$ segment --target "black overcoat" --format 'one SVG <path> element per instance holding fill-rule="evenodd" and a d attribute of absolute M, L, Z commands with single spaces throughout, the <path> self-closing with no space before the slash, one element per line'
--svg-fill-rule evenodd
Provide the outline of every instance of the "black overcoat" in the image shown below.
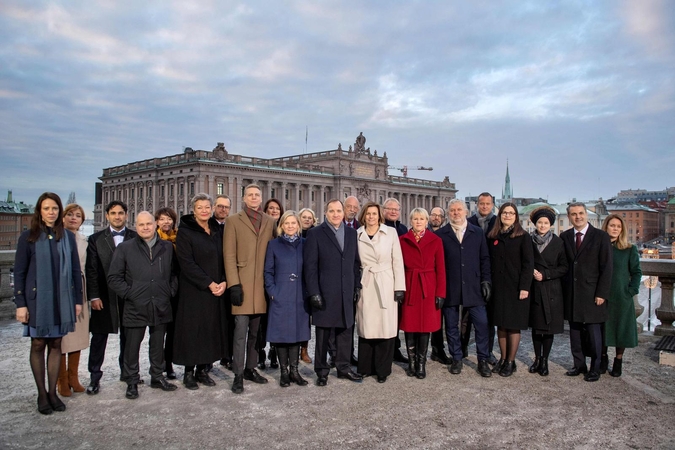
<path fill-rule="evenodd" d="M 505 235 L 500 233 L 497 237 L 488 239 L 488 246 L 490 254 L 492 278 L 492 298 L 489 304 L 489 309 L 494 325 L 505 329 L 522 330 L 527 329 L 529 325 L 530 298 L 519 300 L 519 294 L 521 290 L 530 291 L 534 268 L 533 252 L 531 238 L 526 232 L 520 236 L 511 238 L 512 233 Z"/>
<path fill-rule="evenodd" d="M 357 234 L 355 229 L 344 226 L 345 236 L 344 251 L 340 250 L 339 244 L 329 223 L 325 222 L 320 225 L 309 230 L 304 246 L 303 269 L 308 296 L 319 294 L 323 297 L 326 307 L 323 311 L 312 308 L 312 322 L 315 326 L 331 328 L 348 328 L 354 325 L 354 307 L 353 303 L 355 288 L 360 287 L 360 262 L 357 245 Z"/>
<path fill-rule="evenodd" d="M 583 240 L 578 252 L 576 251 L 574 227 L 561 234 L 569 266 L 569 270 L 563 281 L 563 288 L 565 308 L 565 319 L 575 322 L 586 323 L 604 323 L 608 318 L 607 301 L 610 295 L 613 267 L 611 242 L 608 233 L 589 225 L 587 233 Z M 601 305 L 595 305 L 595 297 L 603 298 L 605 302 Z"/>
<path fill-rule="evenodd" d="M 562 239 L 553 233 L 551 240 L 541 254 L 533 240 L 534 268 L 543 274 L 543 281 L 537 281 L 533 278 L 532 287 L 530 291 L 530 327 L 535 331 L 541 334 L 557 334 L 563 332 L 564 322 L 563 294 L 561 281 L 568 271 L 568 264 Z"/>
<path fill-rule="evenodd" d="M 124 302 L 108 287 L 107 277 L 113 255 L 116 248 L 109 226 L 104 229 L 91 235 L 88 240 L 87 255 L 85 268 L 86 288 L 87 297 L 89 301 L 98 298 L 103 302 L 103 310 L 91 310 L 90 323 L 90 332 L 97 334 L 117 333 L 123 313 Z M 127 227 L 125 230 L 124 241 L 130 240 L 136 237 L 137 233 Z"/>
<path fill-rule="evenodd" d="M 228 306 L 222 296 L 217 297 L 212 294 L 209 288 L 211 282 L 220 283 L 225 281 L 222 236 L 213 221 L 209 221 L 211 233 L 209 234 L 197 223 L 192 214 L 182 217 L 176 240 L 176 256 L 180 267 L 178 311 L 176 315 L 174 345 L 174 363 L 189 366 L 212 363 L 225 355 L 225 338 L 222 309 Z"/>
<path fill-rule="evenodd" d="M 108 285 L 120 297 L 124 299 L 125 306 L 122 321 L 123 327 L 138 327 L 153 326 L 172 322 L 171 298 L 176 295 L 178 283 L 175 269 L 173 243 L 157 238 L 153 246 L 151 258 L 148 246 L 143 239 L 138 237 L 120 244 L 114 254 L 110 267 L 108 277 Z"/>

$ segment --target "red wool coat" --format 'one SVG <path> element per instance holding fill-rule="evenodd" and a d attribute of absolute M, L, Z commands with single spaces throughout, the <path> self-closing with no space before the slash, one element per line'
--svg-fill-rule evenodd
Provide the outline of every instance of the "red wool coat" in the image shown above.
<path fill-rule="evenodd" d="M 412 229 L 400 237 L 405 271 L 406 291 L 404 304 L 401 309 L 401 316 L 400 329 L 407 332 L 419 332 L 424 333 L 437 331 L 441 325 L 441 311 L 435 308 L 435 297 L 446 298 L 446 279 L 443 247 L 441 239 L 432 232 L 428 230 L 417 244 Z"/>

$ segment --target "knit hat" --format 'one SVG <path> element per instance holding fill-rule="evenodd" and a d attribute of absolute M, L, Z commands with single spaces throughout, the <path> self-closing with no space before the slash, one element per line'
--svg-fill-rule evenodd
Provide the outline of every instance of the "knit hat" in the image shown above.
<path fill-rule="evenodd" d="M 542 206 L 533 210 L 530 214 L 530 221 L 534 224 L 536 224 L 538 220 L 542 217 L 548 218 L 550 225 L 553 226 L 555 222 L 556 217 L 556 213 L 554 209 L 549 206 Z"/>

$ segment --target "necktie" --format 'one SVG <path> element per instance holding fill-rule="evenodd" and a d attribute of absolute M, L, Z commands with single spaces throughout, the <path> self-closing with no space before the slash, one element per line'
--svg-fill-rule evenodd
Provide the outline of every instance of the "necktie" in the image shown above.
<path fill-rule="evenodd" d="M 123 231 L 112 231 L 112 235 L 113 237 L 118 236 L 122 236 L 122 238 L 125 234 L 125 230 L 121 230 Z"/>
<path fill-rule="evenodd" d="M 347 225 L 348 227 L 353 228 L 353 223 L 348 222 Z"/>
<path fill-rule="evenodd" d="M 577 232 L 576 235 L 576 243 L 575 241 L 576 246 L 576 250 L 578 251 L 580 247 L 582 242 L 582 238 L 583 234 L 581 232 Z"/>

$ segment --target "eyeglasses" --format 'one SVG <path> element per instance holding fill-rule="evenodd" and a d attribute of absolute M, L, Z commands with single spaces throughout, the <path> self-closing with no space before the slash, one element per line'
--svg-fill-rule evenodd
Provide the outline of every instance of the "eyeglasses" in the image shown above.
<path fill-rule="evenodd" d="M 429 217 L 441 218 L 444 216 L 442 215 L 433 213 L 429 215 L 431 216 Z"/>
<path fill-rule="evenodd" d="M 221 209 L 228 209 L 232 208 L 230 206 L 220 205 L 216 205 L 216 208 Z"/>
<path fill-rule="evenodd" d="M 500 214 L 503 216 L 515 216 L 516 214 L 515 212 L 505 211 Z"/>
<path fill-rule="evenodd" d="M 400 208 L 384 208 L 385 211 L 390 211 L 399 212 L 400 210 Z"/>

